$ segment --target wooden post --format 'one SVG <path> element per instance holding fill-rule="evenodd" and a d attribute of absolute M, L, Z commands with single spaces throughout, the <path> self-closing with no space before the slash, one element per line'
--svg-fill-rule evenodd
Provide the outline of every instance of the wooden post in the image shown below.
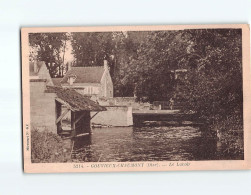
<path fill-rule="evenodd" d="M 76 116 L 75 118 L 75 112 L 71 111 L 71 128 L 72 130 L 71 137 L 75 137 L 76 135 L 76 125 L 75 120 Z"/>
<path fill-rule="evenodd" d="M 55 101 L 55 107 L 56 119 L 59 119 L 57 118 L 61 115 L 62 107 L 61 109 L 61 104 L 57 101 Z M 62 127 L 61 122 L 57 122 L 59 123 L 56 123 L 57 129 L 57 134 L 60 134 L 62 131 Z"/>
<path fill-rule="evenodd" d="M 91 129 L 91 115 L 90 111 L 86 111 L 86 114 L 87 126 L 88 129 L 87 130 L 90 136 L 92 134 Z"/>
<path fill-rule="evenodd" d="M 69 111 L 69 109 L 66 109 L 64 113 L 59 116 L 56 120 L 56 124 L 60 122 L 60 124 L 63 118 Z"/>
<path fill-rule="evenodd" d="M 87 134 L 85 133 L 91 134 L 91 126 L 90 119 L 91 121 L 90 111 L 77 111 L 75 112 L 71 111 L 71 126 L 72 132 L 71 137 L 76 137 L 78 135 L 83 134 Z"/>
<path fill-rule="evenodd" d="M 77 123 L 84 117 L 85 113 L 82 113 L 79 117 L 78 115 L 78 119 L 77 117 L 75 123 Z"/>
<path fill-rule="evenodd" d="M 93 133 L 90 131 L 92 130 L 91 127 L 91 115 L 90 111 L 85 111 L 86 115 L 85 113 L 85 120 L 86 128 L 85 132 L 89 133 L 89 134 Z"/>
<path fill-rule="evenodd" d="M 99 112 L 99 111 L 95 113 L 90 119 L 93 119 Z M 116 100 L 115 99 L 115 101 L 116 101 Z"/>

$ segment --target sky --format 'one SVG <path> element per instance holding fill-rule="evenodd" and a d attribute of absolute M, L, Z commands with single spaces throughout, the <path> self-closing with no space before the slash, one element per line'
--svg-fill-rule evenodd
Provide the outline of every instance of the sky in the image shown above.
<path fill-rule="evenodd" d="M 72 62 L 74 59 L 74 57 L 72 53 L 72 47 L 71 42 L 69 39 L 66 43 L 65 58 L 64 63 L 66 64 L 68 62 Z M 61 52 L 61 57 L 63 57 L 63 52 Z"/>

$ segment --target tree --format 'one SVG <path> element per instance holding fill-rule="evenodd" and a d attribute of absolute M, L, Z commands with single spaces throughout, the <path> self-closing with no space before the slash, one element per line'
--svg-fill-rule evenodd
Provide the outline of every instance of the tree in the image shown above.
<path fill-rule="evenodd" d="M 36 54 L 35 56 L 36 60 L 44 61 L 48 69 L 51 76 L 52 77 L 62 77 L 63 75 L 63 61 L 61 55 L 61 53 L 65 51 L 64 50 L 66 44 L 66 40 L 68 40 L 69 36 L 65 33 L 33 33 L 29 34 L 29 42 L 31 50 L 36 50 Z"/>
<path fill-rule="evenodd" d="M 183 35 L 181 31 L 155 31 L 151 32 L 144 32 L 146 33 L 143 40 L 140 43 L 136 51 L 138 53 L 130 58 L 129 65 L 124 67 L 127 71 L 124 78 L 122 80 L 124 85 L 129 84 L 134 84 L 134 92 L 138 99 L 142 99 L 142 98 L 151 102 L 155 100 L 167 100 L 173 96 L 174 91 L 175 87 L 175 83 L 172 71 L 178 68 L 179 64 L 180 56 L 187 52 L 187 48 L 189 44 L 186 39 L 182 37 Z"/>
<path fill-rule="evenodd" d="M 71 41 L 73 49 L 73 54 L 75 58 L 75 66 L 102 66 L 104 59 L 108 60 L 108 63 L 110 67 L 110 72 L 114 85 L 114 90 L 115 96 L 124 96 L 133 95 L 133 88 L 130 84 L 124 85 L 121 83 L 121 79 L 124 77 L 122 68 L 127 66 L 132 56 L 136 55 L 137 48 L 140 44 L 139 43 L 139 32 L 85 32 L 81 33 L 77 32 L 76 33 L 72 33 L 72 37 Z"/>
<path fill-rule="evenodd" d="M 183 86 L 181 99 L 185 102 L 185 109 L 200 112 L 202 116 L 206 117 L 211 116 L 217 117 L 226 112 L 230 113 L 233 108 L 241 110 L 242 93 L 241 70 L 241 31 L 237 29 L 192 29 L 190 30 L 166 31 L 122 32 L 72 33 L 72 41 L 73 53 L 76 59 L 76 66 L 92 66 L 103 65 L 103 58 L 107 59 L 111 68 L 111 73 L 114 85 L 114 92 L 116 96 L 129 96 L 136 95 L 139 99 L 143 99 L 147 101 L 166 100 L 166 101 L 176 93 L 178 82 Z M 177 69 L 188 69 L 187 80 L 175 80 L 172 71 Z"/>
<path fill-rule="evenodd" d="M 240 29 L 213 29 L 209 30 L 201 30 L 187 31 L 187 33 L 192 34 L 191 38 L 194 43 L 193 48 L 194 52 L 201 56 L 196 59 L 196 66 L 190 69 L 189 74 L 189 78 L 186 83 L 187 91 L 188 93 L 185 95 L 188 108 L 197 111 L 201 117 L 206 118 L 215 122 L 220 120 L 224 120 L 228 117 L 233 114 L 242 116 L 242 70 L 241 33 Z"/>
<path fill-rule="evenodd" d="M 131 61 L 137 57 L 137 51 L 144 39 L 148 32 L 138 32 L 130 31 L 128 32 L 117 32 L 113 33 L 114 49 L 114 71 L 113 78 L 114 88 L 114 92 L 115 96 L 133 96 L 134 94 L 134 84 L 131 79 L 128 83 L 127 81 L 128 75 L 133 76 L 132 72 L 129 72 L 130 68 L 129 69 L 130 63 Z"/>
<path fill-rule="evenodd" d="M 110 62 L 112 60 L 111 58 L 113 47 L 112 37 L 112 33 L 110 32 L 84 32 L 78 33 L 80 32 L 76 33 L 72 33 L 72 37 L 71 41 L 73 50 L 73 54 L 76 60 L 76 66 L 99 66 L 103 65 L 103 60 L 106 59 Z"/>

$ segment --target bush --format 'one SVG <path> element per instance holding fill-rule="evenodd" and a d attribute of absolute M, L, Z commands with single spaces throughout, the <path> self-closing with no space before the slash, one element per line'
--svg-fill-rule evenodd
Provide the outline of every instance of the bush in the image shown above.
<path fill-rule="evenodd" d="M 31 130 L 31 159 L 32 163 L 46 163 L 61 162 L 65 162 L 69 160 L 70 156 L 69 151 L 65 148 L 64 147 L 63 141 L 61 137 L 47 130 L 45 131 L 40 131 L 36 129 L 32 129 L 34 130 Z"/>
<path fill-rule="evenodd" d="M 243 129 L 243 118 L 242 118 L 240 113 L 235 113 L 229 116 L 223 121 L 219 121 L 215 123 L 215 124 L 211 126 L 212 130 L 216 131 L 217 132 L 219 141 L 221 142 L 224 149 L 223 153 L 226 155 L 235 156 L 242 159 L 244 158 L 244 148 Z"/>

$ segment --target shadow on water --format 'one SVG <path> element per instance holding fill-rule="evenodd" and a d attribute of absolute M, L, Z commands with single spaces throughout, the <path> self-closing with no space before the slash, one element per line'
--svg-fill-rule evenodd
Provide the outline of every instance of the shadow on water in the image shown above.
<path fill-rule="evenodd" d="M 174 161 L 197 160 L 217 160 L 227 158 L 222 155 L 222 148 L 217 143 L 215 136 L 207 134 L 205 127 L 201 127 L 181 126 L 177 127 L 167 126 L 157 127 L 123 127 L 101 128 L 93 129 L 93 135 L 83 137 L 75 140 L 72 155 L 72 160 L 80 162 L 114 162 L 137 161 Z"/>

